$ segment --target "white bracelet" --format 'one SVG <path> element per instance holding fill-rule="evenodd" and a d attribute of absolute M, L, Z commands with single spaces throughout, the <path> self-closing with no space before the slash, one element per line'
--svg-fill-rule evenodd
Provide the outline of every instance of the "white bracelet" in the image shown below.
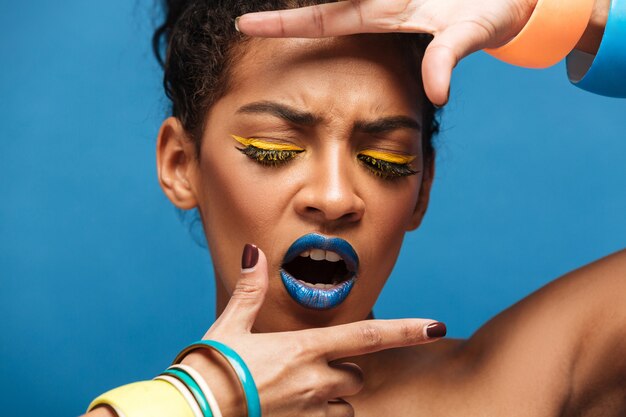
<path fill-rule="evenodd" d="M 179 368 L 184 371 L 188 373 L 196 382 L 204 394 L 211 409 L 213 413 L 214 417 L 223 417 L 215 397 L 212 391 L 203 377 L 195 369 L 188 365 L 182 364 L 178 364 L 170 367 L 171 368 Z"/>
<path fill-rule="evenodd" d="M 154 380 L 162 380 L 174 386 L 183 396 L 190 407 L 195 417 L 204 417 L 202 412 L 198 404 L 192 394 L 189 390 L 184 384 L 174 377 L 167 375 L 160 375 L 156 377 L 155 376 Z"/>

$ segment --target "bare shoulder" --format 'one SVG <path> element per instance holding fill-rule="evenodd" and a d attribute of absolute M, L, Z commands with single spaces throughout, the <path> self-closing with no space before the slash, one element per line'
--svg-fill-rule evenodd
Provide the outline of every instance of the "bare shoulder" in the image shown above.
<path fill-rule="evenodd" d="M 491 392 L 489 403 L 477 401 L 476 407 L 492 407 L 494 411 L 517 415 L 518 410 L 525 410 L 526 415 L 542 416 L 583 415 L 591 416 L 602 410 L 598 415 L 613 416 L 623 415 L 626 404 L 626 299 L 626 249 L 566 274 L 542 288 L 493 318 L 465 343 L 461 344 L 449 359 L 449 370 L 457 379 L 460 388 L 480 399 L 485 392 Z"/>
<path fill-rule="evenodd" d="M 558 278 L 496 316 L 482 327 L 468 340 L 442 340 L 432 344 L 386 351 L 371 356 L 362 363 L 366 376 L 365 397 L 372 399 L 358 412 L 364 416 L 386 413 L 391 415 L 472 416 L 540 417 L 545 416 L 608 417 L 626 415 L 626 304 L 626 249 Z M 383 398 L 396 398 L 391 406 Z M 376 405 L 385 404 L 384 410 Z"/>

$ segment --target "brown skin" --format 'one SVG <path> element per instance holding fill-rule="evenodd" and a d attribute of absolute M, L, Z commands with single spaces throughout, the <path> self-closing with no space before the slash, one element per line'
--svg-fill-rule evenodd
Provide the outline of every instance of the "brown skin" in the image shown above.
<path fill-rule="evenodd" d="M 397 47 L 392 36 L 363 35 L 329 40 L 273 40 L 251 41 L 233 69 L 231 90 L 213 105 L 208 115 L 199 159 L 193 145 L 176 119 L 166 119 L 159 136 L 158 155 L 159 176 L 166 195 L 180 208 L 199 207 L 215 270 L 219 322 L 232 324 L 233 314 L 225 306 L 238 290 L 249 298 L 250 283 L 243 290 L 240 285 L 241 248 L 248 242 L 255 242 L 267 255 L 269 280 L 264 302 L 253 320 L 255 333 L 282 332 L 352 323 L 367 318 L 395 263 L 405 232 L 418 227 L 426 210 L 434 166 L 423 161 L 420 130 L 402 125 L 369 133 L 361 126 L 399 117 L 421 123 L 419 81 L 407 63 L 406 53 Z M 359 369 L 346 368 L 338 376 L 316 352 L 299 356 L 291 341 L 275 334 L 250 344 L 223 332 L 219 324 L 210 330 L 210 338 L 220 337 L 247 359 L 263 397 L 276 398 L 276 405 L 270 400 L 265 401 L 264 411 L 279 409 L 287 416 L 327 407 L 327 399 L 352 395 L 361 388 Z M 303 308 L 291 299 L 280 280 L 279 271 L 287 249 L 297 237 L 313 232 L 342 237 L 349 241 L 358 253 L 360 263 L 357 283 L 346 301 L 332 310 L 318 311 Z M 296 145 L 306 151 L 286 164 L 276 167 L 264 166 L 242 154 L 231 134 L 276 143 Z M 356 159 L 356 155 L 365 149 L 416 157 L 410 166 L 417 174 L 391 180 L 380 178 Z M 267 110 L 242 111 L 253 103 L 276 103 L 308 117 L 306 122 L 296 122 Z M 190 362 L 213 381 L 222 378 L 205 357 L 191 354 Z M 411 344 L 425 341 L 420 323 L 407 331 L 420 337 L 406 337 L 407 329 L 396 332 Z M 221 379 L 219 399 L 238 391 L 236 381 Z M 281 410 L 282 396 L 302 399 L 302 409 Z M 227 401 L 226 408 L 234 407 L 233 415 L 243 414 L 240 401 Z M 260 359 L 259 350 L 272 357 L 269 361 Z M 336 390 L 326 391 L 324 385 L 333 385 L 338 381 Z M 333 340 L 334 336 L 330 334 L 319 339 Z M 329 409 L 340 409 L 346 406 L 332 405 Z M 358 335 L 349 343 L 358 345 Z M 315 400 L 320 396 L 327 397 L 322 403 Z M 283 370 L 276 363 L 287 363 Z"/>
<path fill-rule="evenodd" d="M 422 65 L 422 73 L 426 94 L 433 103 L 442 106 L 448 102 L 452 70 L 462 58 L 481 49 L 502 46 L 519 33 L 533 13 L 537 0 L 485 0 L 469 2 L 464 0 L 398 0 L 391 2 L 384 0 L 348 0 L 292 10 L 252 13 L 241 16 L 237 26 L 242 32 L 252 36 L 269 37 L 325 37 L 359 33 L 415 32 L 432 34 L 434 39 L 427 49 Z M 599 46 L 608 14 L 610 0 L 595 0 L 589 23 L 576 48 L 594 55 Z"/>
<path fill-rule="evenodd" d="M 626 249 L 554 281 L 492 319 L 467 341 L 448 340 L 425 346 L 391 350 L 355 360 L 364 370 L 366 386 L 358 396 L 349 399 L 360 417 L 382 415 L 477 416 L 623 416 L 626 410 L 626 310 L 623 299 L 626 289 Z M 396 401 L 386 401 L 392 395 Z"/>
<path fill-rule="evenodd" d="M 267 303 L 253 306 L 248 319 L 257 332 L 289 330 L 346 323 L 366 318 L 394 263 L 404 232 L 418 226 L 426 209 L 433 167 L 421 167 L 425 175 L 408 178 L 400 187 L 390 187 L 351 162 L 364 140 L 351 130 L 355 120 L 398 113 L 419 118 L 420 108 L 415 106 L 410 74 L 405 73 L 393 47 L 380 39 L 354 37 L 350 40 L 258 42 L 254 53 L 247 53 L 236 68 L 236 86 L 212 108 L 204 135 L 201 159 L 197 161 L 180 125 L 172 118 L 164 123 L 159 140 L 159 169 L 162 186 L 172 201 L 181 208 L 200 207 L 214 260 L 218 290 L 218 314 L 224 310 L 231 294 L 237 299 L 239 254 L 242 242 L 255 241 L 268 250 L 269 286 L 258 295 L 257 302 L 267 290 Z M 467 341 L 448 340 L 429 345 L 393 349 L 350 358 L 364 373 L 345 372 L 356 395 L 344 395 L 359 417 L 386 415 L 477 416 L 623 416 L 626 410 L 626 310 L 622 297 L 626 292 L 626 251 L 622 251 L 558 279 L 492 319 Z M 289 299 L 275 274 L 285 251 L 293 239 L 308 231 L 320 231 L 345 237 L 354 244 L 363 260 L 363 282 L 339 308 L 323 313 L 304 310 Z M 309 157 L 281 173 L 273 168 L 260 169 L 233 149 L 228 133 L 254 137 L 261 131 L 294 133 L 284 123 L 266 115 L 237 115 L 235 111 L 243 102 L 260 98 L 284 101 L 320 116 L 318 123 L 292 137 L 305 141 Z M 226 416 L 245 415 L 236 381 L 202 354 L 191 354 L 187 359 L 210 379 Z M 598 0 L 592 20 L 579 48 L 595 51 L 606 19 L 607 2 Z M 383 138 L 384 147 L 407 153 L 420 154 L 418 135 L 402 131 Z M 232 327 L 234 313 L 227 310 L 209 332 L 218 333 L 220 321 Z M 351 408 L 328 407 L 328 415 L 351 415 Z M 388 213 L 376 204 L 379 196 L 395 202 Z M 110 408 L 102 407 L 90 412 L 88 416 L 114 416 Z M 278 190 L 270 201 L 258 190 L 273 186 Z M 347 87 L 357 80 L 365 87 L 356 92 Z M 286 337 L 275 333 L 264 338 L 267 343 Z M 411 343 L 389 342 L 393 345 L 420 343 L 421 337 L 413 337 Z M 382 244 L 365 239 L 369 236 L 380 237 Z M 307 175 L 320 170 L 324 175 Z M 281 410 L 271 409 L 270 416 Z"/>
<path fill-rule="evenodd" d="M 216 274 L 218 314 L 222 312 L 239 278 L 242 248 L 248 241 L 262 248 L 268 257 L 270 274 L 270 289 L 255 325 L 257 332 L 287 331 L 353 322 L 367 317 L 395 263 L 405 232 L 417 228 L 426 209 L 432 175 L 429 165 L 424 176 L 420 131 L 402 127 L 372 135 L 354 127 L 359 123 L 399 116 L 421 121 L 418 83 L 390 36 L 361 35 L 330 40 L 271 39 L 253 42 L 234 68 L 233 88 L 210 109 L 204 133 L 200 159 L 196 160 L 191 146 L 175 119 L 166 120 L 164 128 L 169 139 L 162 141 L 159 150 L 162 162 L 161 176 L 166 193 L 180 208 L 199 207 Z M 286 251 L 297 238 L 311 232 L 342 237 L 352 244 L 359 256 L 360 266 L 357 283 L 347 300 L 335 309 L 324 311 L 307 310 L 291 300 L 279 278 L 279 271 Z M 300 146 L 306 151 L 280 168 L 263 166 L 240 153 L 231 134 Z M 370 149 L 417 157 L 411 165 L 419 174 L 390 181 L 377 177 L 356 159 L 357 152 Z M 308 124 L 290 122 L 269 112 L 241 113 L 241 107 L 260 102 L 273 102 L 310 115 L 316 120 Z M 186 173 L 181 186 L 175 180 L 176 170 Z"/>

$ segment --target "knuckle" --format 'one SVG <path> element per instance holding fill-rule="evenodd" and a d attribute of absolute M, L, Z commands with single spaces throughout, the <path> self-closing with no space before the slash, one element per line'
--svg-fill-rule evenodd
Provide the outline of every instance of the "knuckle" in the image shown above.
<path fill-rule="evenodd" d="M 379 329 L 375 327 L 370 325 L 366 325 L 359 329 L 359 336 L 362 343 L 365 347 L 370 348 L 376 348 L 381 347 L 383 342 L 383 338 L 381 333 Z"/>
<path fill-rule="evenodd" d="M 258 285 L 256 283 L 245 280 L 240 280 L 237 284 L 235 289 L 232 295 L 232 298 L 241 299 L 254 299 L 258 297 L 262 292 L 262 288 Z"/>
<path fill-rule="evenodd" d="M 313 346 L 311 342 L 308 337 L 299 337 L 294 340 L 291 345 L 292 345 L 290 350 L 293 355 L 299 360 L 305 360 L 310 354 L 313 349 Z"/>
<path fill-rule="evenodd" d="M 312 349 L 307 337 L 298 335 L 297 337 L 291 337 L 286 339 L 285 346 L 286 347 L 285 354 L 289 355 L 288 361 L 301 364 L 308 363 L 310 358 L 310 353 Z"/>
<path fill-rule="evenodd" d="M 283 17 L 283 12 L 279 10 L 278 14 L 279 28 L 281 37 L 285 37 L 286 35 L 286 34 Z"/>
<path fill-rule="evenodd" d="M 319 36 L 324 37 L 325 35 L 325 31 L 324 18 L 323 11 L 321 5 L 314 5 L 312 8 L 312 17 L 314 26 Z"/>
<path fill-rule="evenodd" d="M 413 0 L 402 0 L 400 1 L 390 2 L 389 6 L 384 11 L 382 16 L 384 17 L 388 28 L 401 29 L 406 25 L 411 23 L 415 7 Z"/>
<path fill-rule="evenodd" d="M 359 21 L 359 27 L 363 28 L 365 23 L 364 20 L 362 6 L 361 0 L 351 0 L 351 5 L 358 17 Z"/>
<path fill-rule="evenodd" d="M 325 403 L 328 399 L 328 383 L 320 371 L 314 371 L 309 374 L 308 379 L 307 389 L 305 391 L 305 397 L 309 402 L 316 403 Z"/>
<path fill-rule="evenodd" d="M 324 377 L 321 372 L 317 371 L 313 372 L 312 373 L 310 379 L 310 383 L 312 390 L 316 392 L 316 393 L 320 393 L 324 390 L 326 386 L 326 382 Z"/>
<path fill-rule="evenodd" d="M 422 331 L 421 327 L 417 326 L 413 326 L 407 323 L 402 323 L 400 326 L 399 331 L 401 338 L 402 342 L 409 344 L 413 344 L 418 342 L 422 340 Z"/>
<path fill-rule="evenodd" d="M 496 26 L 492 23 L 491 19 L 483 17 L 479 17 L 474 21 L 468 22 L 468 26 L 476 29 L 476 35 L 480 36 L 486 40 L 494 38 L 498 31 Z"/>

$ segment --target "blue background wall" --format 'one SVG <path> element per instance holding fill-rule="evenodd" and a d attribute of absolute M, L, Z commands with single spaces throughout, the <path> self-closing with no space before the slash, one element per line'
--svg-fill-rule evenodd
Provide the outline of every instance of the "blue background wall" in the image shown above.
<path fill-rule="evenodd" d="M 160 84 L 160 72 L 151 55 L 149 41 L 155 13 L 152 1 L 113 0 L 106 2 L 66 0 L 62 8 L 50 1 L 36 0 L 20 3 L 0 1 L 0 57 L 0 370 L 0 414 L 8 416 L 64 416 L 80 414 L 96 394 L 122 383 L 151 377 L 162 370 L 181 347 L 203 334 L 214 318 L 212 273 L 209 256 L 195 244 L 156 184 L 154 140 L 166 107 Z M 480 53 L 464 61 L 457 69 L 440 139 L 437 178 L 429 213 L 422 228 L 408 237 L 397 267 L 375 310 L 379 317 L 431 317 L 447 322 L 452 336 L 465 337 L 498 312 L 563 273 L 626 246 L 626 140 L 626 101 L 592 96 L 569 85 L 562 65 L 541 72 L 508 67 Z"/>

